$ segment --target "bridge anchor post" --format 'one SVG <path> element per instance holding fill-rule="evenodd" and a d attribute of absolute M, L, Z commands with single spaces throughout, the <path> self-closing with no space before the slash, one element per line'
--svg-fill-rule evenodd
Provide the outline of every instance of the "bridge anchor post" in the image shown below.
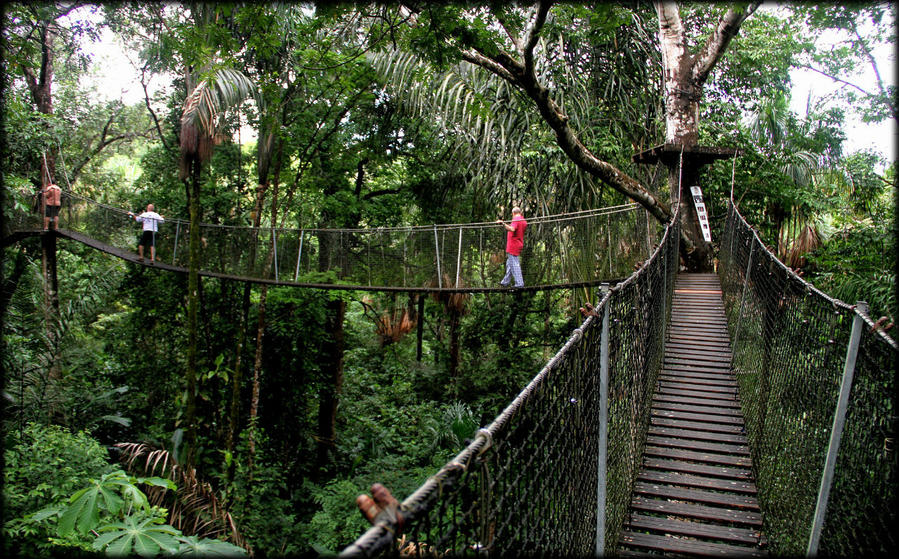
<path fill-rule="evenodd" d="M 599 415 L 598 457 L 597 464 L 597 506 L 596 545 L 595 554 L 597 558 L 604 555 L 605 542 L 607 465 L 608 427 L 608 397 L 609 375 L 609 325 L 610 303 L 607 299 L 610 289 L 609 284 L 602 284 L 600 288 L 600 300 L 598 305 L 603 306 L 601 333 Z"/>
<path fill-rule="evenodd" d="M 831 487 L 843 429 L 847 412 L 849 395 L 853 383 L 854 371 L 864 323 L 863 314 L 867 314 L 868 308 L 868 302 L 858 301 L 856 305 L 844 366 L 840 389 L 834 416 L 826 458 L 819 489 L 806 556 L 811 557 L 817 557 L 818 549 Z"/>

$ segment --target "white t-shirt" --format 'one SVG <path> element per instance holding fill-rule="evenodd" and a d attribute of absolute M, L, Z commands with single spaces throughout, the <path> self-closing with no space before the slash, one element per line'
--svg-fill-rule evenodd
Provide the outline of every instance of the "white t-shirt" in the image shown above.
<path fill-rule="evenodd" d="M 165 221 L 162 216 L 155 212 L 147 211 L 135 217 L 136 221 L 143 224 L 143 231 L 149 231 L 156 232 L 158 231 L 157 224 Z"/>

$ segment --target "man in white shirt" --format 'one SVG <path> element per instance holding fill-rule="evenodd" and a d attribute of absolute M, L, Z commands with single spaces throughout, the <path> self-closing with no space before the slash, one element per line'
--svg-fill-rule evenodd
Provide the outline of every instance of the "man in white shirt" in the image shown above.
<path fill-rule="evenodd" d="M 164 217 L 155 212 L 153 204 L 148 204 L 145 212 L 138 215 L 128 212 L 129 217 L 132 217 L 136 221 L 143 224 L 143 231 L 138 248 L 139 254 L 139 261 L 144 261 L 144 246 L 150 247 L 150 262 L 152 265 L 155 261 L 155 235 L 158 229 L 158 223 L 164 222 Z"/>

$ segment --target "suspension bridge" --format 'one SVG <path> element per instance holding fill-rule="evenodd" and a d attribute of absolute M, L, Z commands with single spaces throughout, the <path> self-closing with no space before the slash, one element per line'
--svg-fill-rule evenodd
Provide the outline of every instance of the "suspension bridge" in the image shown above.
<path fill-rule="evenodd" d="M 601 286 L 599 303 L 519 395 L 447 464 L 385 514 L 340 554 L 346 557 L 536 554 L 541 556 L 646 555 L 727 556 L 884 554 L 897 549 L 896 479 L 897 344 L 872 321 L 863 302 L 850 306 L 817 290 L 778 261 L 730 202 L 719 253 L 720 264 L 716 274 L 679 274 L 679 219 L 659 231 L 635 205 L 530 220 L 524 263 L 527 289 Z M 202 224 L 201 275 L 303 287 L 408 291 L 489 291 L 498 289 L 503 236 L 494 224 L 343 230 L 264 228 Z M 57 234 L 136 263 L 135 230 L 125 211 L 69 194 Z M 159 238 L 160 269 L 185 272 L 187 222 L 166 219 L 167 233 Z M 19 211 L 4 229 L 3 246 L 40 233 L 36 217 Z M 316 281 L 315 271 L 338 270 L 328 282 Z"/>
<path fill-rule="evenodd" d="M 505 230 L 495 222 L 398 227 L 326 229 L 203 223 L 199 225 L 200 251 L 199 273 L 204 276 L 275 285 L 329 289 L 416 292 L 450 291 L 483 292 L 508 290 L 499 285 L 505 261 Z M 596 286 L 603 282 L 626 277 L 649 256 L 661 230 L 656 221 L 635 203 L 599 209 L 551 216 L 528 217 L 527 242 L 521 256 L 526 290 L 539 290 Z M 92 200 L 64 189 L 59 229 L 51 234 L 74 240 L 134 263 L 150 265 L 139 261 L 136 251 L 138 227 L 125 209 Z M 165 219 L 155 240 L 159 256 L 154 265 L 165 270 L 187 273 L 189 255 L 190 222 L 178 219 Z M 43 232 L 40 217 L 32 212 L 12 212 L 2 236 L 5 245 Z"/>

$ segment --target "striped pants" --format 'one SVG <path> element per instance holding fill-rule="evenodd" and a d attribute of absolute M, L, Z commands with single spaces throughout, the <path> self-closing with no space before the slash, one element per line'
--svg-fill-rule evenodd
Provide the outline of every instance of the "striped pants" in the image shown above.
<path fill-rule="evenodd" d="M 503 286 L 509 286 L 511 280 L 514 280 L 514 287 L 523 287 L 524 285 L 520 264 L 520 257 L 507 253 L 506 270 L 505 276 L 500 283 Z"/>

